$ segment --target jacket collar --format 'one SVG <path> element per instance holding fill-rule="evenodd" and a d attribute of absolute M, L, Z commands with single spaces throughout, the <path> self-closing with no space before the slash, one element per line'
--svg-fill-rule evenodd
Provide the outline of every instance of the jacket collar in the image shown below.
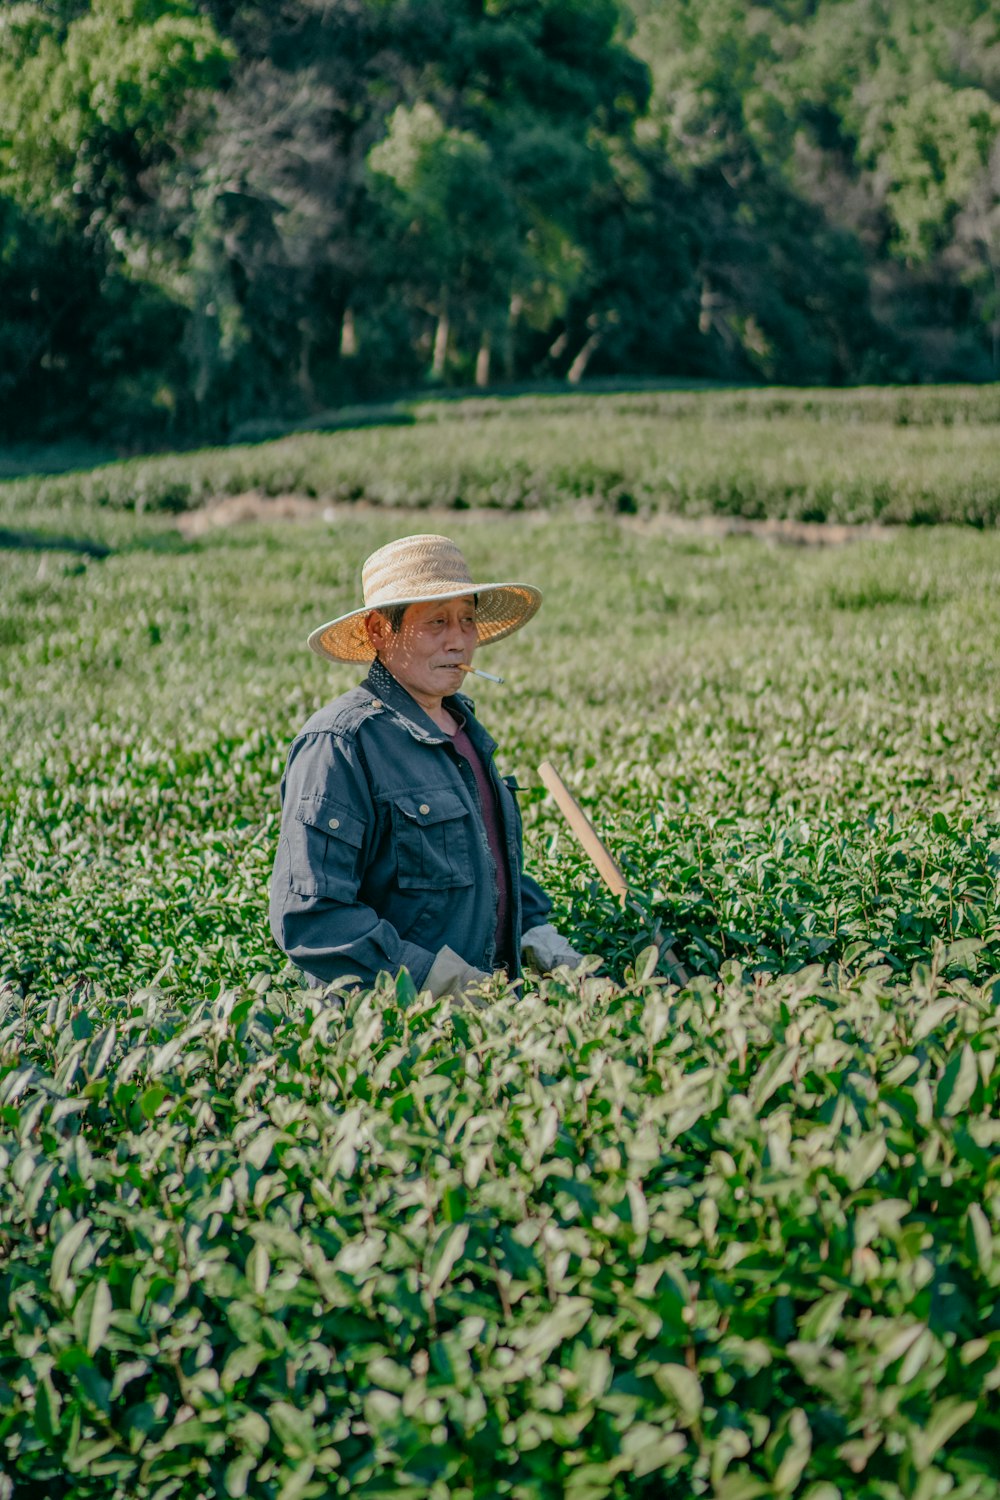
<path fill-rule="evenodd" d="M 380 699 L 393 714 L 394 718 L 416 739 L 425 743 L 444 744 L 449 739 L 377 658 L 372 663 L 364 686 Z M 474 718 L 474 706 L 470 699 L 460 693 L 447 698 L 445 702 L 452 704 L 466 720 L 466 729 L 471 733 L 474 722 L 481 735 L 485 734 Z"/>

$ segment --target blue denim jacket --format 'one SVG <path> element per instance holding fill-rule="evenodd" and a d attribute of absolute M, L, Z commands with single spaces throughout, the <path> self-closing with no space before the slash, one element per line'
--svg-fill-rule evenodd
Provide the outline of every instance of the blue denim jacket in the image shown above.
<path fill-rule="evenodd" d="M 282 821 L 271 886 L 270 919 L 275 942 L 309 975 L 323 983 L 352 974 L 369 984 L 381 970 L 396 974 L 404 965 L 420 988 L 439 949 L 446 944 L 477 968 L 491 972 L 500 961 L 494 950 L 497 903 L 496 867 L 487 839 L 474 774 L 448 738 L 381 664 L 375 661 L 365 682 L 315 713 L 292 743 L 281 785 Z M 523 872 L 521 821 L 511 779 L 500 778 L 493 761 L 496 744 L 474 717 L 470 700 L 459 694 L 451 702 L 466 720 L 465 730 L 487 769 L 497 795 L 505 837 L 514 951 L 519 953 L 521 933 L 546 920 L 551 903 L 534 880 Z"/>

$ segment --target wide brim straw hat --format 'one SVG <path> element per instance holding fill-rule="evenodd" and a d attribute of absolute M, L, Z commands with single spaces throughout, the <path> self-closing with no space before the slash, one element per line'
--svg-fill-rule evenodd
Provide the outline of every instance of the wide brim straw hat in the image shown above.
<path fill-rule="evenodd" d="M 448 537 L 434 534 L 421 534 L 398 539 L 377 550 L 366 560 L 362 570 L 363 606 L 315 629 L 307 640 L 312 651 L 340 662 L 370 661 L 376 656 L 365 629 L 365 618 L 371 610 L 475 595 L 477 601 L 476 626 L 480 646 L 514 633 L 533 616 L 541 604 L 541 593 L 535 586 L 518 582 L 475 582 L 459 547 Z"/>

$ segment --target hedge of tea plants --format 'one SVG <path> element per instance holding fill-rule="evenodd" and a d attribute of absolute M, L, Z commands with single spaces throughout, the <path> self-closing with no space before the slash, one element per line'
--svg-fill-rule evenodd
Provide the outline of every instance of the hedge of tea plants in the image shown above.
<path fill-rule="evenodd" d="M 329 416 L 328 429 L 190 454 L 133 459 L 84 472 L 30 477 L 4 486 L 7 506 L 47 518 L 55 530 L 62 514 L 82 500 L 91 508 L 172 514 L 192 510 L 221 496 L 253 492 L 265 497 L 292 494 L 337 503 L 396 508 L 593 511 L 616 514 L 676 514 L 894 524 L 953 523 L 995 528 L 1000 520 L 996 475 L 1000 454 L 997 389 L 986 386 L 865 391 L 756 390 L 638 391 L 613 395 L 569 395 L 417 403 Z"/>
<path fill-rule="evenodd" d="M 1000 1194 L 996 991 L 921 973 L 904 995 L 877 976 L 809 969 L 762 983 L 733 969 L 679 993 L 652 975 L 653 948 L 619 986 L 595 977 L 560 981 L 460 1013 L 389 983 L 340 1007 L 259 982 L 205 996 L 149 988 L 121 998 L 64 994 L 34 1005 L 8 992 L 0 1007 L 0 1160 L 5 1180 L 0 1312 L 0 1455 L 16 1492 L 82 1496 L 638 1496 L 985 1497 L 998 1494 Z"/>
<path fill-rule="evenodd" d="M 352 999 L 310 996 L 270 941 L 264 914 L 284 748 L 312 709 L 356 680 L 304 650 L 309 628 L 355 605 L 366 553 L 428 518 L 358 511 L 296 524 L 253 523 L 185 541 L 163 516 L 95 510 L 81 495 L 60 510 L 58 535 L 29 537 L 22 500 L 0 485 L 0 527 L 21 531 L 0 582 L 0 1495 L 108 1497 L 292 1496 L 679 1496 L 977 1500 L 998 1494 L 1000 893 L 998 539 L 971 529 L 906 530 L 840 547 L 787 549 L 746 536 L 666 532 L 638 517 L 440 515 L 480 577 L 523 576 L 541 583 L 546 603 L 531 626 L 483 655 L 505 684 L 477 683 L 478 708 L 520 783 L 530 863 L 553 894 L 558 925 L 595 960 L 579 979 L 557 976 L 458 1013 L 391 984 Z M 543 755 L 558 765 L 629 873 L 634 899 L 623 911 L 601 889 L 537 779 Z M 671 940 L 693 977 L 680 991 L 658 961 L 652 938 Z"/>

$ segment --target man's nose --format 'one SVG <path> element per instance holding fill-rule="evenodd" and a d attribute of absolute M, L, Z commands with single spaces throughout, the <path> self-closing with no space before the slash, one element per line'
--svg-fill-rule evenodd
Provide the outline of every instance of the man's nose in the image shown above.
<path fill-rule="evenodd" d="M 449 622 L 445 634 L 445 647 L 449 650 L 456 649 L 463 653 L 467 648 L 465 636 L 461 622 L 456 619 Z"/>

